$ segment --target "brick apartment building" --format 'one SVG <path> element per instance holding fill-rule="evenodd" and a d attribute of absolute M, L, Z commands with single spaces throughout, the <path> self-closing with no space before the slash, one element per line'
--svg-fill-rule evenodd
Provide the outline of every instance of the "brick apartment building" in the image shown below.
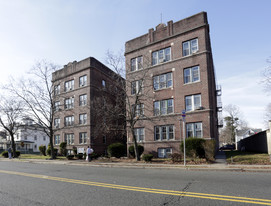
<path fill-rule="evenodd" d="M 58 149 L 60 142 L 67 142 L 67 148 L 70 152 L 75 147 L 78 149 L 87 148 L 87 146 L 91 146 L 96 154 L 105 154 L 108 145 L 114 142 L 126 142 L 124 136 L 124 126 L 125 126 L 123 118 L 118 118 L 116 114 L 114 121 L 107 116 L 107 110 L 111 104 L 114 109 L 115 99 L 115 94 L 111 93 L 111 91 L 115 91 L 118 81 L 124 81 L 123 78 L 116 78 L 116 74 L 111 70 L 93 57 L 89 57 L 79 62 L 75 61 L 66 65 L 61 69 L 52 74 L 52 80 L 54 88 L 54 144 Z M 125 110 L 125 106 L 119 109 Z"/>
<path fill-rule="evenodd" d="M 209 26 L 206 12 L 202 12 L 177 22 L 169 21 L 166 25 L 161 23 L 154 29 L 149 29 L 148 33 L 126 42 L 125 49 L 127 90 L 128 88 L 130 101 L 136 102 L 139 119 L 135 126 L 135 135 L 139 144 L 143 145 L 145 149 L 145 153 L 152 153 L 156 156 L 161 157 L 166 157 L 170 153 L 175 153 L 180 151 L 180 144 L 183 137 L 183 133 L 180 120 L 182 111 L 186 109 L 186 120 L 185 131 L 186 137 L 196 137 L 208 139 L 214 139 L 218 141 L 218 117 L 217 96 L 219 92 L 216 89 L 215 77 L 209 31 Z M 128 130 L 127 139 L 128 146 L 132 144 L 132 135 Z"/>

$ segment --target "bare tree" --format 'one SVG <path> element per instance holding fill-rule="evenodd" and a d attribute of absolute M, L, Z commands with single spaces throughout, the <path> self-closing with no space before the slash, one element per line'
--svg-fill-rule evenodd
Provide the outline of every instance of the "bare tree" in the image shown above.
<path fill-rule="evenodd" d="M 16 147 L 14 137 L 16 133 L 19 128 L 19 124 L 18 123 L 22 117 L 23 108 L 23 104 L 15 98 L 8 97 L 10 98 L 1 97 L 0 106 L 0 125 L 6 132 L 10 137 L 11 139 L 13 153 L 13 157 L 17 157 L 16 151 Z"/>
<path fill-rule="evenodd" d="M 54 133 L 53 129 L 54 107 L 54 101 L 53 99 L 54 89 L 51 81 L 52 77 L 52 73 L 58 69 L 58 66 L 46 60 L 42 60 L 37 62 L 30 71 L 29 74 L 32 78 L 25 80 L 23 79 L 18 82 L 13 81 L 6 88 L 18 97 L 23 101 L 26 107 L 27 116 L 34 120 L 39 125 L 44 128 L 44 131 L 50 140 L 51 154 L 51 159 L 56 159 L 54 151 L 53 140 Z"/>
<path fill-rule="evenodd" d="M 119 111 L 119 115 L 125 117 L 126 121 L 127 128 L 132 136 L 135 152 L 136 160 L 139 162 L 140 158 L 138 150 L 138 143 L 135 132 L 136 125 L 140 120 L 145 119 L 149 118 L 145 115 L 147 108 L 153 108 L 148 105 L 143 106 L 143 102 L 146 104 L 146 100 L 150 98 L 148 95 L 151 90 L 151 86 L 152 78 L 149 73 L 149 65 L 146 60 L 144 66 L 142 62 L 137 62 L 140 71 L 128 78 L 127 77 L 130 74 L 126 74 L 125 65 L 125 60 L 122 53 L 115 54 L 109 51 L 106 54 L 106 62 L 116 73 L 116 78 L 126 77 L 125 81 L 119 81 L 118 89 L 118 93 L 122 95 L 116 95 L 116 98 L 120 98 L 125 99 L 126 110 Z M 130 67 L 129 63 L 127 63 L 126 67 Z"/>
<path fill-rule="evenodd" d="M 271 56 L 268 60 L 267 58 L 267 62 L 269 65 L 263 72 L 263 78 L 262 83 L 264 86 L 265 91 L 270 94 L 271 94 L 270 90 L 271 88 Z"/>

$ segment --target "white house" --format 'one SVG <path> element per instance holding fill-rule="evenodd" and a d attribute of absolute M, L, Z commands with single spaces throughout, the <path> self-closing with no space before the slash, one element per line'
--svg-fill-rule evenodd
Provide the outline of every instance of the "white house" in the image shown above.
<path fill-rule="evenodd" d="M 27 118 L 27 119 L 22 120 L 24 121 L 19 125 L 18 124 L 18 129 L 14 137 L 14 139 L 16 146 L 16 150 L 23 152 L 25 151 L 30 152 L 39 152 L 39 146 L 44 145 L 45 145 L 47 149 L 49 142 L 49 138 L 44 131 L 43 127 L 39 125 L 34 123 L 33 120 Z M 10 136 L 7 136 L 7 141 L 11 141 L 11 140 Z"/>

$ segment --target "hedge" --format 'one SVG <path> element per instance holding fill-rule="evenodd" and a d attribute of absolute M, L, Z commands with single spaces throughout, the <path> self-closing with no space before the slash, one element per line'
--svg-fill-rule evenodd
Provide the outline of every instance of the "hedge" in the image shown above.
<path fill-rule="evenodd" d="M 135 157 L 134 144 L 133 146 L 132 144 L 129 148 L 129 153 L 134 159 Z M 144 151 L 144 147 L 142 145 L 138 145 L 138 149 L 139 155 L 140 157 L 142 155 Z"/>
<path fill-rule="evenodd" d="M 120 143 L 114 143 L 110 145 L 109 145 L 107 149 L 107 151 L 110 157 L 114 157 L 119 158 L 125 156 L 126 150 L 126 146 L 124 144 Z"/>

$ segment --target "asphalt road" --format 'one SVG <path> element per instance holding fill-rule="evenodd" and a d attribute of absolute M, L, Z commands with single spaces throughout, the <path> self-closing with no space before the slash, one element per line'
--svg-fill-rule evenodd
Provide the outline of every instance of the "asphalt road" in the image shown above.
<path fill-rule="evenodd" d="M 221 172 L 223 171 L 191 171 L 175 169 L 143 169 L 111 168 L 83 166 L 26 163 L 18 162 L 0 162 L 0 206 L 10 206 L 55 205 L 59 206 L 64 205 L 93 205 L 97 206 L 102 205 L 130 206 L 135 205 L 146 206 L 179 205 L 271 205 L 271 173 Z"/>

